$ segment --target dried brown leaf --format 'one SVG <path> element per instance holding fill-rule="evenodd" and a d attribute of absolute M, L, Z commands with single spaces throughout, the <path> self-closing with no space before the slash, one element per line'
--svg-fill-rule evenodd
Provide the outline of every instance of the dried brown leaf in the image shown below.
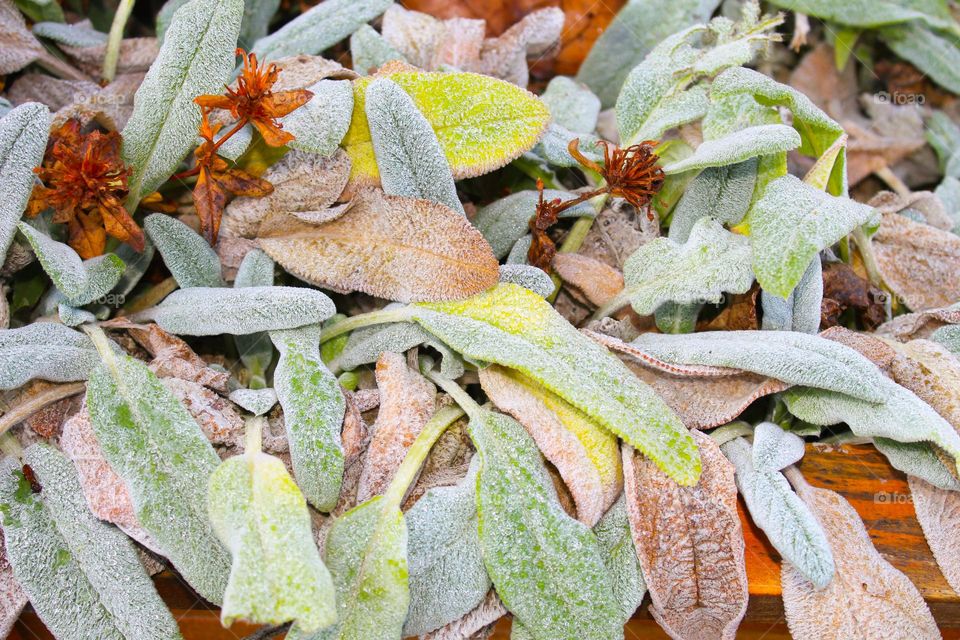
<path fill-rule="evenodd" d="M 145 77 L 145 73 L 127 73 L 116 77 L 114 81 L 90 95 L 75 96 L 75 101 L 63 107 L 54 114 L 53 123 L 56 127 L 71 118 L 76 118 L 86 125 L 93 121 L 110 131 L 121 131 L 132 114 L 134 95 Z"/>
<path fill-rule="evenodd" d="M 42 45 L 27 27 L 24 19 L 12 0 L 0 0 L 0 75 L 6 75 L 18 71 L 39 58 L 45 52 Z"/>
<path fill-rule="evenodd" d="M 591 528 L 603 516 L 622 491 L 622 474 L 616 438 L 595 425 L 586 415 L 529 379 L 516 372 L 496 365 L 479 370 L 480 380 L 483 390 L 499 409 L 511 415 L 526 428 L 545 457 L 555 466 L 572 497 L 576 507 L 576 518 Z"/>
<path fill-rule="evenodd" d="M 757 315 L 757 299 L 760 292 L 759 284 L 755 283 L 751 290 L 743 294 L 734 294 L 729 296 L 730 302 L 718 315 L 709 321 L 698 322 L 697 331 L 758 330 L 760 326 Z"/>
<path fill-rule="evenodd" d="M 903 195 L 888 191 L 881 191 L 869 200 L 868 205 L 883 213 L 901 213 L 908 211 L 920 214 L 923 218 L 925 223 L 943 230 L 949 231 L 953 229 L 954 223 L 946 211 L 944 204 L 938 196 L 929 191 L 918 191 Z"/>
<path fill-rule="evenodd" d="M 646 211 L 640 211 L 625 201 L 616 200 L 600 212 L 585 239 L 579 253 L 605 263 L 622 272 L 624 261 L 641 246 L 659 236 L 659 222 L 656 216 L 650 221 Z"/>
<path fill-rule="evenodd" d="M 155 324 L 135 325 L 129 327 L 129 334 L 154 357 L 149 366 L 159 377 L 174 378 L 191 381 L 226 394 L 229 374 L 210 368 L 205 361 L 196 354 L 185 341 L 165 331 Z"/>
<path fill-rule="evenodd" d="M 704 365 L 692 365 L 673 363 L 662 360 L 646 352 L 634 345 L 610 336 L 583 328 L 582 332 L 586 335 L 614 352 L 619 356 L 628 356 L 633 359 L 648 367 L 664 373 L 686 377 L 711 378 L 730 377 L 746 373 L 741 369 Z"/>
<path fill-rule="evenodd" d="M 937 343 L 927 340 L 917 339 L 898 347 L 899 354 L 892 360 L 890 368 L 891 375 L 896 382 L 914 393 L 928 404 L 960 433 L 960 361 L 948 350 Z"/>
<path fill-rule="evenodd" d="M 673 638 L 679 640 L 732 640 L 747 608 L 748 590 L 744 556 L 745 543 L 737 508 L 737 491 L 734 482 L 734 468 L 711 438 L 697 431 L 691 431 L 700 450 L 704 470 L 697 485 L 681 488 L 652 462 L 624 444 L 623 455 L 626 497 L 631 530 L 645 581 L 651 597 L 650 611 L 656 621 Z"/>
<path fill-rule="evenodd" d="M 579 300 L 587 302 L 596 307 L 601 306 L 621 292 L 624 286 L 624 280 L 621 272 L 608 264 L 585 255 L 568 253 L 559 253 L 554 257 L 552 265 L 555 272 L 570 289 Z"/>
<path fill-rule="evenodd" d="M 837 326 L 821 332 L 821 337 L 843 344 L 857 351 L 875 364 L 882 370 L 889 375 L 894 361 L 898 358 L 897 351 L 887 343 L 869 334 L 853 331 Z"/>
<path fill-rule="evenodd" d="M 13 573 L 13 569 L 8 560 L 6 554 L 2 529 L 0 529 L 0 636 L 7 637 L 28 601 L 27 597 Z"/>
<path fill-rule="evenodd" d="M 276 82 L 273 86 L 274 91 L 286 91 L 306 88 L 324 79 L 339 79 L 353 80 L 360 76 L 355 72 L 342 66 L 337 62 L 320 57 L 301 54 L 278 59 L 272 61 L 280 72 Z"/>
<path fill-rule="evenodd" d="M 358 484 L 357 499 L 359 503 L 384 492 L 414 441 L 435 410 L 436 402 L 436 387 L 419 373 L 408 367 L 404 355 L 384 351 L 376 363 L 376 379 L 380 394 L 380 407 Z"/>
<path fill-rule="evenodd" d="M 563 11 L 557 8 L 544 8 L 530 13 L 498 37 L 485 40 L 480 54 L 479 72 L 489 75 L 526 87 L 529 81 L 528 58 L 545 55 L 559 44 L 565 18 Z"/>
<path fill-rule="evenodd" d="M 31 73 L 24 73 L 10 85 L 6 96 L 13 104 L 18 105 L 28 102 L 39 102 L 46 105 L 54 111 L 64 108 L 80 100 L 88 99 L 100 91 L 100 86 L 91 81 L 61 79 L 42 73 Z"/>
<path fill-rule="evenodd" d="M 195 382 L 172 377 L 161 378 L 165 387 L 178 398 L 198 424 L 209 441 L 214 444 L 232 446 L 240 444 L 244 431 L 244 420 L 234 407 L 232 402 Z"/>
<path fill-rule="evenodd" d="M 466 640 L 472 638 L 487 627 L 493 624 L 508 612 L 493 589 L 491 589 L 481 604 L 458 620 L 450 623 L 424 636 L 422 640 Z"/>
<path fill-rule="evenodd" d="M 785 473 L 799 496 L 810 509 L 822 527 L 830 544 L 836 568 L 834 578 L 827 587 L 819 591 L 792 565 L 785 560 L 782 566 L 781 579 L 785 613 L 791 634 L 797 638 L 816 638 L 824 640 L 849 640 L 853 638 L 869 638 L 873 640 L 936 639 L 941 637 L 936 624 L 920 593 L 904 574 L 897 570 L 877 552 L 859 515 L 842 496 L 830 490 L 811 487 L 795 468 L 788 468 Z"/>
<path fill-rule="evenodd" d="M 929 546 L 939 567 L 947 582 L 956 593 L 960 594 L 960 492 L 946 490 L 934 486 L 916 477 L 907 476 L 917 517 Z"/>
<path fill-rule="evenodd" d="M 355 290 L 401 302 L 446 300 L 469 297 L 495 285 L 499 279 L 499 265 L 487 241 L 463 216 L 442 205 L 426 200 L 387 195 L 378 190 L 363 190 L 357 194 L 353 208 L 336 220 L 320 225 L 312 225 L 283 214 L 273 214 L 264 221 L 259 232 L 259 245 L 289 272 L 314 285 L 342 290 Z"/>
<path fill-rule="evenodd" d="M 150 37 L 126 38 L 121 42 L 117 67 L 117 72 L 121 74 L 138 73 L 146 73 L 158 55 L 160 48 L 160 44 L 156 38 Z M 85 47 L 76 47 L 61 45 L 61 47 L 76 64 L 82 70 L 92 76 L 98 77 L 103 67 L 107 44 Z"/>
<path fill-rule="evenodd" d="M 884 301 L 886 294 L 856 273 L 851 267 L 839 261 L 823 264 L 822 274 L 823 282 L 823 300 L 821 306 L 821 328 L 828 328 L 839 324 L 841 315 L 848 309 L 856 311 L 861 324 L 868 329 L 876 328 L 886 317 Z"/>
<path fill-rule="evenodd" d="M 906 314 L 896 317 L 877 328 L 876 335 L 891 338 L 902 342 L 917 338 L 927 338 L 937 329 L 947 325 L 960 324 L 960 308 L 953 309 L 949 308 L 941 308 Z"/>
<path fill-rule="evenodd" d="M 912 310 L 919 311 L 947 306 L 960 299 L 960 237 L 932 226 L 915 222 L 904 216 L 896 214 L 884 214 L 879 230 L 873 237 L 873 246 L 879 268 L 885 282 Z"/>

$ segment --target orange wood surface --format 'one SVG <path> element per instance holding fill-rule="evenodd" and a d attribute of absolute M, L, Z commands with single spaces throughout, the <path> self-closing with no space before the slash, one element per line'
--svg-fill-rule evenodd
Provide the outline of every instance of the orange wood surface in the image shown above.
<path fill-rule="evenodd" d="M 919 589 L 941 627 L 945 640 L 960 640 L 960 597 L 949 587 L 935 563 L 916 520 L 909 490 L 903 474 L 891 468 L 884 458 L 871 446 L 846 446 L 827 448 L 808 446 L 807 454 L 799 466 L 810 484 L 835 490 L 845 496 L 861 516 L 878 550 L 896 567 L 905 573 Z M 751 596 L 747 614 L 737 637 L 746 640 L 782 640 L 790 637 L 784 621 L 779 578 L 779 556 L 767 543 L 762 533 L 744 516 L 747 567 Z M 174 574 L 164 573 L 155 577 L 158 590 L 179 621 L 185 640 L 237 640 L 254 631 L 255 627 L 238 624 L 229 629 L 221 628 L 216 610 L 202 601 Z M 667 638 L 650 618 L 647 600 L 624 631 L 627 640 Z M 53 638 L 28 606 L 8 640 L 45 640 Z M 502 620 L 493 636 L 497 640 L 507 640 L 509 636 L 509 620 Z"/>

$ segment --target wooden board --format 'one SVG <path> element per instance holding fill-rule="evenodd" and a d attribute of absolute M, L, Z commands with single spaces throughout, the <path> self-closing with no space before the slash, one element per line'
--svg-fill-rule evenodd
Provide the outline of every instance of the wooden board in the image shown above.
<path fill-rule="evenodd" d="M 960 596 L 953 592 L 938 569 L 917 522 L 905 476 L 892 468 L 871 445 L 824 448 L 809 446 L 800 467 L 810 484 L 835 490 L 847 498 L 860 515 L 877 549 L 895 566 L 911 579 L 927 601 L 947 640 L 960 640 Z M 784 621 L 780 594 L 779 557 L 745 514 L 741 513 L 744 523 L 747 569 L 750 586 L 750 601 L 747 614 L 738 636 L 743 639 L 785 640 L 790 637 Z M 217 611 L 201 600 L 173 573 L 162 573 L 155 578 L 158 590 L 179 621 L 185 640 L 238 640 L 256 628 L 238 624 L 228 630 L 220 628 Z M 626 640 L 667 638 L 651 620 L 645 603 L 625 630 Z M 16 625 L 8 640 L 46 640 L 52 638 L 29 607 Z M 509 636 L 509 620 L 502 620 L 493 636 L 497 640 L 507 640 Z"/>

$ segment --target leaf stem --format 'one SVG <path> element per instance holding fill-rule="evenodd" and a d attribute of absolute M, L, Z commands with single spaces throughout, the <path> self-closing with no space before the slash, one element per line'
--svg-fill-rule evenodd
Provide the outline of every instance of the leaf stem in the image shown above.
<path fill-rule="evenodd" d="M 412 321 L 413 313 L 413 308 L 408 306 L 397 309 L 383 309 L 350 317 L 337 322 L 322 330 L 320 341 L 322 343 L 349 332 L 372 325 Z"/>
<path fill-rule="evenodd" d="M 603 209 L 610 196 L 609 192 L 603 192 L 592 197 L 590 201 L 596 213 L 594 216 L 582 216 L 576 220 L 558 250 L 562 253 L 575 253 L 580 249 L 596 218 Z M 551 274 L 555 286 L 553 293 L 547 298 L 548 302 L 554 302 L 561 288 L 560 278 L 555 274 Z M 606 184 L 601 179 L 598 189 L 602 189 Z"/>
<path fill-rule="evenodd" d="M 110 29 L 101 76 L 106 83 L 112 82 L 115 77 L 119 59 L 119 54 L 125 28 L 134 7 L 135 0 L 120 0 Z"/>
<path fill-rule="evenodd" d="M 754 430 L 750 424 L 744 421 L 736 421 L 721 426 L 710 432 L 709 435 L 719 446 L 739 437 L 743 437 L 752 435 Z"/>
<path fill-rule="evenodd" d="M 244 454 L 258 453 L 262 451 L 262 432 L 263 426 L 266 420 L 261 416 L 250 416 L 245 419 L 244 448 Z"/>
<path fill-rule="evenodd" d="M 862 226 L 858 226 L 853 231 L 853 237 L 863 261 L 869 279 L 871 283 L 880 288 L 885 288 L 882 276 L 879 269 L 870 239 Z"/>
<path fill-rule="evenodd" d="M 630 290 L 626 288 L 603 305 L 590 317 L 592 321 L 600 320 L 615 313 L 626 306 L 630 303 Z"/>
<path fill-rule="evenodd" d="M 451 396 L 460 407 L 472 419 L 478 418 L 482 409 L 478 403 L 461 387 L 455 381 L 432 370 L 426 370 L 424 375 L 444 390 L 447 394 Z"/>

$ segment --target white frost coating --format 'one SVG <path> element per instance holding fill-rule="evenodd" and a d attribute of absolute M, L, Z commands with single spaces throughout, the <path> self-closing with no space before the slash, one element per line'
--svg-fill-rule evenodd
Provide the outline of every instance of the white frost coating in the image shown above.
<path fill-rule="evenodd" d="M 535 215 L 539 196 L 536 190 L 527 190 L 514 193 L 481 208 L 474 217 L 473 222 L 490 244 L 496 256 L 501 259 L 509 253 L 512 246 L 528 232 L 528 221 Z M 587 203 L 581 203 L 563 212 L 561 218 L 569 217 L 596 216 L 596 211 Z M 564 201 L 574 199 L 577 194 L 545 188 L 543 195 L 545 200 L 560 199 Z"/>
<path fill-rule="evenodd" d="M 813 258 L 797 285 L 786 300 L 765 291 L 761 291 L 761 301 L 763 312 L 762 329 L 771 330 L 796 331 L 811 334 L 818 333 L 821 320 L 821 306 L 823 295 L 822 262 L 818 253 Z"/>
<path fill-rule="evenodd" d="M 219 287 L 224 285 L 221 275 L 221 265 L 218 255 L 202 237 L 180 220 L 161 213 L 155 213 L 146 217 L 144 224 L 145 231 L 161 254 L 165 264 L 181 288 L 202 287 Z"/>
<path fill-rule="evenodd" d="M 92 47 L 105 44 L 109 36 L 93 28 L 88 20 L 79 23 L 67 24 L 56 22 L 39 22 L 33 25 L 32 30 L 34 35 L 48 39 L 58 43 L 74 47 Z"/>
<path fill-rule="evenodd" d="M 21 328 L 0 330 L 0 389 L 14 389 L 35 378 L 58 382 L 66 382 L 86 379 L 91 369 L 99 363 L 99 357 L 88 337 L 57 322 L 33 323 Z"/>
<path fill-rule="evenodd" d="M 930 336 L 930 340 L 936 342 L 944 347 L 955 355 L 960 357 L 960 327 L 954 326 L 945 326 L 934 331 Z"/>
<path fill-rule="evenodd" d="M 403 631 L 404 637 L 426 634 L 460 618 L 468 613 L 483 601 L 491 585 L 483 563 L 477 526 L 476 489 L 479 458 L 474 458 L 467 475 L 455 486 L 430 489 L 405 515 L 408 529 L 408 560 L 410 599 L 410 607 Z"/>
<path fill-rule="evenodd" d="M 155 191 L 173 172 L 194 146 L 201 117 L 200 109 L 192 100 L 200 94 L 219 94 L 234 65 L 236 46 L 244 9 L 243 0 L 192 0 L 175 12 L 159 53 L 135 95 L 133 112 L 123 131 L 122 159 L 135 170 L 129 181 L 129 203 L 138 203 L 141 197 Z"/>
<path fill-rule="evenodd" d="M 33 170 L 43 160 L 51 119 L 49 109 L 43 104 L 30 102 L 13 109 L 0 119 L 0 190 L 3 194 L 0 204 L 0 261 L 4 258 L 16 232 L 18 222 L 29 201 L 35 181 Z"/>
<path fill-rule="evenodd" d="M 883 376 L 877 389 L 883 397 L 879 403 L 869 402 L 833 391 L 803 387 L 796 387 L 785 391 L 783 396 L 791 413 L 802 420 L 823 426 L 845 422 L 856 435 L 867 437 L 881 437 L 905 443 L 928 441 L 942 448 L 960 463 L 960 434 L 931 407 L 910 391 Z"/>
<path fill-rule="evenodd" d="M 354 103 L 353 87 L 351 81 L 323 79 L 305 88 L 314 94 L 310 101 L 280 119 L 283 128 L 296 138 L 288 144 L 291 148 L 327 157 L 333 154 L 338 148 L 350 125 Z"/>
<path fill-rule="evenodd" d="M 356 72 L 366 75 L 373 69 L 378 68 L 387 62 L 394 60 L 406 62 L 405 56 L 388 42 L 384 37 L 369 25 L 364 24 L 351 35 L 349 43 L 353 67 Z"/>
<path fill-rule="evenodd" d="M 682 160 L 663 166 L 664 173 L 669 175 L 714 166 L 722 166 L 741 162 L 753 157 L 785 152 L 799 147 L 801 143 L 800 135 L 792 128 L 778 123 L 749 127 L 714 140 L 707 140 L 700 144 L 692 155 Z"/>
<path fill-rule="evenodd" d="M 757 177 L 757 159 L 750 159 L 741 163 L 722 167 L 711 167 L 704 170 L 688 183 L 672 214 L 669 231 L 669 239 L 679 243 L 686 242 L 696 222 L 706 215 L 726 225 L 734 225 L 740 223 L 746 214 L 751 202 Z"/>
<path fill-rule="evenodd" d="M 682 245 L 666 238 L 658 238 L 642 246 L 624 262 L 625 289 L 618 297 L 629 302 L 639 315 L 649 315 L 665 302 L 691 303 L 698 302 L 718 302 L 724 292 L 741 294 L 749 290 L 753 282 L 749 242 L 748 238 L 729 232 L 710 217 L 700 219 L 694 226 L 687 241 Z"/>
<path fill-rule="evenodd" d="M 532 243 L 532 235 L 526 234 L 518 239 L 510 249 L 505 262 L 507 264 L 528 264 L 528 259 L 529 249 Z"/>
<path fill-rule="evenodd" d="M 290 329 L 323 322 L 336 312 L 331 300 L 320 291 L 302 287 L 264 286 L 235 289 L 199 287 L 177 290 L 156 307 L 143 313 L 144 317 L 153 320 L 165 330 L 178 335 L 214 335 L 223 334 L 242 335 L 271 330 Z"/>
<path fill-rule="evenodd" d="M 513 264 L 500 265 L 500 282 L 512 282 L 530 290 L 544 298 L 548 297 L 553 293 L 555 286 L 551 278 L 543 270 L 529 265 Z"/>
<path fill-rule="evenodd" d="M 229 399 L 244 409 L 257 416 L 267 413 L 278 401 L 277 394 L 273 388 L 266 388 L 262 389 L 237 389 L 229 394 Z"/>
<path fill-rule="evenodd" d="M 58 306 L 58 315 L 62 323 L 70 327 L 75 327 L 87 323 L 92 323 L 96 321 L 94 314 L 85 310 L 75 308 L 61 302 Z"/>
<path fill-rule="evenodd" d="M 951 20 L 948 6 L 938 2 L 904 2 L 897 0 L 848 0 L 844 2 L 836 2 L 832 0 L 772 0 L 771 4 L 775 5 L 783 9 L 800 12 L 831 22 L 855 27 L 870 28 L 916 20 L 925 22 L 934 28 L 950 31 L 956 29 L 955 23 Z"/>
<path fill-rule="evenodd" d="M 259 249 L 251 249 L 244 257 L 237 272 L 234 282 L 234 288 L 257 287 L 268 287 L 273 286 L 275 263 L 266 253 Z"/>
<path fill-rule="evenodd" d="M 588 134 L 595 130 L 601 106 L 599 98 L 586 86 L 567 76 L 556 76 L 549 83 L 541 98 L 550 110 L 553 121 L 574 133 Z"/>
<path fill-rule="evenodd" d="M 879 437 L 873 439 L 874 446 L 886 457 L 891 466 L 910 476 L 917 477 L 938 488 L 950 491 L 960 491 L 960 481 L 948 469 L 929 443 L 923 442 L 903 443 L 888 439 Z"/>
<path fill-rule="evenodd" d="M 626 624 L 640 605 L 646 592 L 646 586 L 631 534 L 624 494 L 617 501 L 593 528 L 611 581 L 615 599 L 620 611 L 622 624 Z"/>
<path fill-rule="evenodd" d="M 55 241 L 22 221 L 18 226 L 21 233 L 26 237 L 38 259 L 60 293 L 64 295 L 68 304 L 77 307 L 87 304 L 109 292 L 119 281 L 125 269 L 123 261 L 114 254 L 107 254 L 83 261 L 75 251 L 67 245 Z"/>
<path fill-rule="evenodd" d="M 379 78 L 372 81 L 366 91 L 366 111 L 371 138 L 384 191 L 389 194 L 427 199 L 447 206 L 462 215 L 466 214 L 458 197 L 450 168 L 433 128 L 404 90 L 387 78 Z"/>
<path fill-rule="evenodd" d="M 244 0 L 244 15 L 240 33 L 238 45 L 247 49 L 257 40 L 267 35 L 271 20 L 279 7 L 282 0 Z"/>
<path fill-rule="evenodd" d="M 548 164 L 559 167 L 579 167 L 581 163 L 569 153 L 569 143 L 575 138 L 579 139 L 579 150 L 582 155 L 595 162 L 602 163 L 604 158 L 603 151 L 599 144 L 599 138 L 591 134 L 577 134 L 556 123 L 551 122 L 542 136 L 530 153 L 544 159 Z"/>
<path fill-rule="evenodd" d="M 256 41 L 252 51 L 260 60 L 274 60 L 288 56 L 300 54 L 316 55 L 349 36 L 363 24 L 379 16 L 392 4 L 392 0 L 324 0 L 271 34 Z"/>
<path fill-rule="evenodd" d="M 15 460 L 7 457 L 0 466 L 0 499 L 4 504 L 3 526 L 6 550 L 16 576 L 44 624 L 61 640 L 179 640 L 181 636 L 176 623 L 145 572 L 132 542 L 119 530 L 96 519 L 87 507 L 76 472 L 68 459 L 47 444 L 35 444 L 25 451 L 24 462 L 31 466 L 42 488 L 41 493 L 32 493 Z"/>
<path fill-rule="evenodd" d="M 644 334 L 630 344 L 657 358 L 679 364 L 694 364 L 736 368 L 771 377 L 787 383 L 840 392 L 870 402 L 881 402 L 885 400 L 889 381 L 871 361 L 849 347 L 821 337 L 794 332 L 768 331 L 714 331 L 677 336 Z"/>
<path fill-rule="evenodd" d="M 746 220 L 750 226 L 754 270 L 763 289 L 784 298 L 788 296 L 800 280 L 815 254 L 838 241 L 858 226 L 867 223 L 874 215 L 874 209 L 849 199 L 831 196 L 791 175 L 786 175 L 770 183 L 748 213 Z"/>
<path fill-rule="evenodd" d="M 464 367 L 462 359 L 444 343 L 434 337 L 417 324 L 401 322 L 363 328 L 352 332 L 338 359 L 339 367 L 345 370 L 352 370 L 362 365 L 376 362 L 382 352 L 402 353 L 424 343 L 441 353 L 440 373 L 445 377 L 456 379 L 463 375 Z M 385 308 L 398 308 L 402 305 L 389 305 Z"/>
<path fill-rule="evenodd" d="M 763 530 L 771 543 L 784 558 L 790 562 L 808 579 L 819 588 L 826 586 L 832 579 L 834 572 L 834 563 L 831 549 L 821 526 L 805 504 L 793 491 L 786 479 L 773 464 L 764 469 L 756 468 L 753 461 L 759 455 L 744 438 L 737 438 L 721 446 L 723 453 L 734 464 L 736 483 L 754 523 Z M 770 456 L 766 456 L 765 462 L 770 462 Z"/>

